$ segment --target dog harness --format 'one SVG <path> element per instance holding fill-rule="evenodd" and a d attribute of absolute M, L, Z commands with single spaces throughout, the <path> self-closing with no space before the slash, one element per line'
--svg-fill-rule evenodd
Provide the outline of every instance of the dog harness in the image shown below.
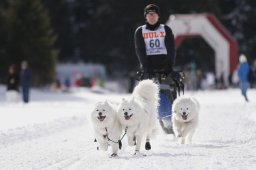
<path fill-rule="evenodd" d="M 121 142 L 125 135 L 126 135 L 128 127 L 125 128 L 125 132 L 121 138 L 121 140 L 120 138 L 117 142 L 112 140 L 108 137 L 108 132 L 107 127 L 105 127 L 106 133 L 107 134 L 102 136 L 107 139 L 109 141 L 113 142 L 114 143 L 118 143 L 119 145 L 119 149 L 123 148 L 122 147 L 122 142 Z"/>

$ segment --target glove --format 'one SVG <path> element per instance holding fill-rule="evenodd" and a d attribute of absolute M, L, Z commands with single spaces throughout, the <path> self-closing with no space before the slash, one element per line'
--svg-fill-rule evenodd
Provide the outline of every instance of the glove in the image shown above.
<path fill-rule="evenodd" d="M 144 70 L 138 70 L 136 73 L 136 80 L 139 81 L 143 79 L 145 73 Z"/>
<path fill-rule="evenodd" d="M 171 77 L 174 81 L 175 80 L 179 82 L 183 82 L 184 78 L 185 78 L 183 74 L 182 76 L 179 72 L 175 71 L 172 71 L 174 72 L 171 72 Z"/>

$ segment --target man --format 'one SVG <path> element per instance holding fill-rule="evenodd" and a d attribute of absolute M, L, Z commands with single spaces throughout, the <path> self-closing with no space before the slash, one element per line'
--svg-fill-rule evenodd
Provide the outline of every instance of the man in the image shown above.
<path fill-rule="evenodd" d="M 160 105 L 158 115 L 160 119 L 160 123 L 164 131 L 169 134 L 173 132 L 171 124 L 171 111 L 170 107 L 172 103 L 177 96 L 176 91 L 179 85 L 177 80 L 180 80 L 179 74 L 174 74 L 173 70 L 175 55 L 175 48 L 174 37 L 171 29 L 167 26 L 159 23 L 160 14 L 160 10 L 158 6 L 154 4 L 148 4 L 144 9 L 144 16 L 146 20 L 146 24 L 141 26 L 136 29 L 134 37 L 135 39 L 135 48 L 138 59 L 140 63 L 140 68 L 143 73 L 139 75 L 139 79 L 149 78 L 153 78 L 153 72 L 160 72 L 169 76 L 164 79 L 165 80 L 161 79 L 161 85 L 171 86 L 171 88 L 163 89 L 161 91 L 160 98 Z"/>
<path fill-rule="evenodd" d="M 144 15 L 146 20 L 146 24 L 141 26 L 136 29 L 135 34 L 135 48 L 138 59 L 140 63 L 140 69 L 149 75 L 154 71 L 152 70 L 158 70 L 165 71 L 169 74 L 171 72 L 174 64 L 175 54 L 175 48 L 174 37 L 172 31 L 168 26 L 159 23 L 160 14 L 160 10 L 158 6 L 153 4 L 148 4 L 144 9 Z"/>
<path fill-rule="evenodd" d="M 242 94 L 247 102 L 249 101 L 247 95 L 247 90 L 249 86 L 249 80 L 248 80 L 250 68 L 249 64 L 248 64 L 246 56 L 242 54 L 241 56 L 240 54 L 239 61 L 240 63 L 238 69 L 238 75 L 240 83 L 240 87 Z"/>
<path fill-rule="evenodd" d="M 29 101 L 29 93 L 30 85 L 31 77 L 31 73 L 28 67 L 28 63 L 27 61 L 23 61 L 21 64 L 20 82 L 21 86 L 22 94 L 23 101 L 24 103 L 28 103 Z"/>

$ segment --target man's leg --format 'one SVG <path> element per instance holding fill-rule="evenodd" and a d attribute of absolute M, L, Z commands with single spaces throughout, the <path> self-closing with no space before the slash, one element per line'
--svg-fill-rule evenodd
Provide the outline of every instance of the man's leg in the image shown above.
<path fill-rule="evenodd" d="M 23 86 L 23 99 L 24 103 L 28 103 L 29 101 L 29 87 L 27 86 Z"/>

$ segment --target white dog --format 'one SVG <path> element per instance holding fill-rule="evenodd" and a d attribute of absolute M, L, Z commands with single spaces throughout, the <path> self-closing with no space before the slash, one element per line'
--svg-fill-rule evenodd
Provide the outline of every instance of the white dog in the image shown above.
<path fill-rule="evenodd" d="M 181 144 L 187 144 L 191 143 L 192 139 L 192 137 L 196 129 L 198 122 L 199 106 L 199 102 L 193 97 L 187 97 L 181 96 L 183 97 L 178 97 L 173 103 L 172 110 L 173 114 L 172 115 L 172 122 L 174 133 L 176 137 L 181 138 Z"/>
<path fill-rule="evenodd" d="M 152 132 L 156 129 L 157 125 L 157 110 L 159 99 L 159 89 L 158 85 L 151 80 L 142 80 L 134 89 L 131 99 L 127 100 L 123 99 L 121 103 L 118 108 L 118 114 L 120 122 L 124 129 L 126 129 L 128 141 L 129 146 L 133 146 L 136 145 L 134 155 L 138 155 L 140 150 L 142 140 L 146 135 L 146 139 L 145 150 L 151 150 L 150 139 Z"/>
<path fill-rule="evenodd" d="M 101 102 L 97 103 L 97 104 L 91 115 L 91 117 L 94 129 L 96 139 L 99 144 L 99 148 L 102 150 L 106 151 L 108 149 L 108 145 L 111 145 L 113 154 L 112 152 L 111 158 L 117 156 L 118 146 L 119 148 L 118 141 L 120 138 L 122 132 L 122 128 L 119 122 L 117 115 L 117 107 L 112 104 L 106 101 L 105 102 Z"/>

